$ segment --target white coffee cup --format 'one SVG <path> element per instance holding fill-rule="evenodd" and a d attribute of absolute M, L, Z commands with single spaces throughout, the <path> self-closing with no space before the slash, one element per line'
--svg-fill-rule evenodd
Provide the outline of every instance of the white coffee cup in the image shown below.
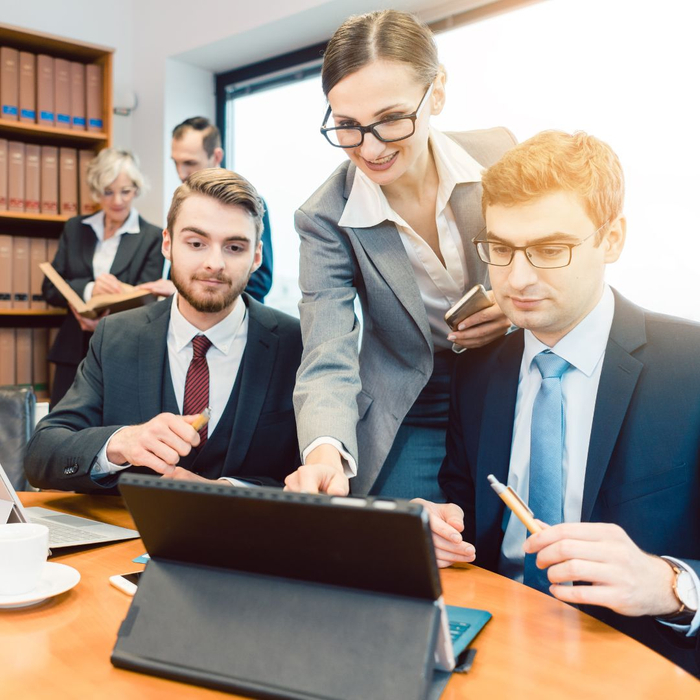
<path fill-rule="evenodd" d="M 32 591 L 38 586 L 48 555 L 48 528 L 43 525 L 28 523 L 11 523 L 0 525 L 0 595 L 19 595 Z"/>

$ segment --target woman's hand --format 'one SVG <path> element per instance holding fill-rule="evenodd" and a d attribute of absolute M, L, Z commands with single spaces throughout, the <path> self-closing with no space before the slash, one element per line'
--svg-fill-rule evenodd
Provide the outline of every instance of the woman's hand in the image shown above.
<path fill-rule="evenodd" d="M 487 291 L 489 298 L 494 301 L 493 305 L 466 318 L 459 324 L 457 330 L 451 332 L 446 338 L 452 342 L 465 348 L 477 348 L 492 342 L 506 333 L 511 326 L 511 322 L 503 313 L 495 302 L 493 292 Z"/>
<path fill-rule="evenodd" d="M 94 332 L 100 320 L 110 313 L 108 309 L 94 319 L 89 319 L 80 315 L 73 306 L 69 305 L 71 311 L 75 317 L 82 330 L 88 332 Z"/>
<path fill-rule="evenodd" d="M 96 277 L 92 293 L 92 297 L 103 294 L 119 294 L 123 292 L 122 286 L 119 280 L 113 275 L 109 273 L 105 273 Z"/>

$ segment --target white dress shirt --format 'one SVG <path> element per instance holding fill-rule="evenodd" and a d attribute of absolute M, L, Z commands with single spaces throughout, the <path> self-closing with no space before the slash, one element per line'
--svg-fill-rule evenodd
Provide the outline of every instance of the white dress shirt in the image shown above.
<path fill-rule="evenodd" d="M 180 413 L 183 407 L 186 375 L 193 355 L 192 339 L 199 334 L 205 335 L 212 343 L 206 355 L 210 375 L 209 402 L 211 417 L 208 424 L 208 434 L 212 436 L 228 402 L 239 370 L 247 339 L 248 325 L 247 308 L 243 300 L 239 298 L 230 314 L 216 325 L 204 332 L 199 330 L 185 319 L 178 308 L 179 294 L 173 296 L 171 313 L 167 336 L 167 348 L 169 365 L 173 389 Z M 91 472 L 92 477 L 99 477 L 125 469 L 130 465 L 117 465 L 108 461 L 106 455 L 109 439 L 97 457 Z"/>
<path fill-rule="evenodd" d="M 338 225 L 355 228 L 370 228 L 388 220 L 395 224 L 411 264 L 428 317 L 434 347 L 439 351 L 452 348 L 452 342 L 446 339 L 450 329 L 443 318 L 446 311 L 462 297 L 469 284 L 464 246 L 449 201 L 455 186 L 459 184 L 480 182 L 482 166 L 454 141 L 437 130 L 430 128 L 429 140 L 439 179 L 435 213 L 440 251 L 445 262 L 444 266 L 432 249 L 391 206 L 381 188 L 358 168 L 349 197 Z M 344 459 L 344 468 L 347 476 L 354 476 L 358 472 L 355 461 L 338 440 L 329 436 L 316 438 L 304 451 L 302 456 L 303 462 L 312 450 L 322 444 L 330 444 L 339 450 Z"/>
<path fill-rule="evenodd" d="M 128 216 L 123 225 L 108 239 L 104 240 L 104 224 L 105 216 L 104 211 L 100 211 L 93 215 L 83 220 L 83 223 L 90 225 L 93 229 L 97 238 L 93 259 L 93 275 L 95 279 L 102 274 L 109 273 L 115 258 L 123 234 L 136 234 L 140 233 L 138 210 L 132 207 Z M 91 281 L 85 286 L 83 297 L 86 302 L 91 299 L 95 282 Z"/>
<path fill-rule="evenodd" d="M 572 364 L 561 379 L 564 419 L 564 441 L 563 456 L 564 522 L 580 522 L 588 451 L 596 400 L 606 348 L 614 314 L 614 296 L 607 284 L 599 303 L 578 325 L 551 348 L 542 343 L 528 330 L 524 331 L 524 350 L 521 364 L 516 402 L 510 464 L 507 485 L 513 488 L 525 503 L 529 502 L 530 442 L 533 405 L 543 378 L 532 359 L 543 350 L 550 350 Z M 524 562 L 523 544 L 528 534 L 524 525 L 506 509 L 505 513 L 509 518 L 501 549 L 499 572 L 518 581 L 523 582 Z M 690 626 L 670 625 L 675 628 L 695 635 L 700 627 L 700 610 Z M 700 583 L 694 571 L 680 561 L 672 559 L 691 574 L 698 591 Z"/>

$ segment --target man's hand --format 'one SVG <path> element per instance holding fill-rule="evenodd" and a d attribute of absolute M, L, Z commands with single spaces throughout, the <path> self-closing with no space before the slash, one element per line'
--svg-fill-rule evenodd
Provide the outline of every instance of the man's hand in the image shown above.
<path fill-rule="evenodd" d="M 306 464 L 301 466 L 294 472 L 286 477 L 284 491 L 311 493 L 324 493 L 337 496 L 346 496 L 349 492 L 349 480 L 340 467 L 321 463 Z"/>
<path fill-rule="evenodd" d="M 437 563 L 440 568 L 447 567 L 457 562 L 470 562 L 475 560 L 475 549 L 473 545 L 463 541 L 461 533 L 464 529 L 463 512 L 461 508 L 454 504 L 437 504 L 417 497 L 411 501 L 420 504 L 428 511 Z"/>
<path fill-rule="evenodd" d="M 193 447 L 199 445 L 200 435 L 191 425 L 197 416 L 181 416 L 163 412 L 144 424 L 127 427 L 115 433 L 109 441 L 107 447 L 107 459 L 114 464 L 130 464 L 134 466 L 145 466 L 163 475 L 170 475 L 174 470 L 181 457 L 187 455 Z"/>
<path fill-rule="evenodd" d="M 176 290 L 174 283 L 171 280 L 163 278 L 155 281 L 141 284 L 137 286 L 137 289 L 141 289 L 146 290 L 157 296 L 168 297 L 172 296 Z"/>
<path fill-rule="evenodd" d="M 176 480 L 201 482 L 214 483 L 221 484 L 219 483 L 230 484 L 230 482 L 223 480 L 212 480 L 201 476 L 181 467 L 177 466 L 173 470 L 166 474 L 163 474 L 162 478 Z"/>
<path fill-rule="evenodd" d="M 627 616 L 658 615 L 673 614 L 680 607 L 672 589 L 674 575 L 670 566 L 660 558 L 643 552 L 618 525 L 599 523 L 564 523 L 549 527 L 529 537 L 524 544 L 525 553 L 537 553 L 537 566 L 542 569 L 549 567 L 548 576 L 552 584 L 550 591 L 554 597 L 569 603 L 600 605 Z M 560 584 L 573 581 L 588 582 L 591 586 L 565 586 Z"/>
<path fill-rule="evenodd" d="M 472 315 L 460 322 L 456 330 L 451 332 L 446 338 L 452 342 L 466 348 L 476 348 L 487 344 L 504 335 L 511 326 L 510 320 L 503 313 L 495 302 L 494 305 Z M 487 291 L 488 297 L 494 300 L 493 291 Z"/>
<path fill-rule="evenodd" d="M 96 279 L 92 291 L 92 297 L 93 297 L 103 294 L 120 294 L 123 290 L 121 283 L 115 276 L 109 273 L 100 274 Z"/>
<path fill-rule="evenodd" d="M 71 311 L 78 322 L 81 329 L 88 332 L 94 332 L 100 320 L 109 314 L 109 308 L 95 318 L 91 320 L 80 315 L 73 306 L 69 305 Z"/>

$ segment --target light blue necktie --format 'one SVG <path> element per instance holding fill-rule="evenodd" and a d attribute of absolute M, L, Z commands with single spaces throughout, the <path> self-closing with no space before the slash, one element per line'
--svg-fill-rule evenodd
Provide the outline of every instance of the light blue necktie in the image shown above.
<path fill-rule="evenodd" d="M 564 418 L 561 382 L 561 377 L 570 366 L 569 362 L 548 350 L 540 353 L 533 358 L 542 376 L 542 382 L 534 403 L 532 416 L 529 488 L 529 506 L 536 518 L 551 525 L 563 522 L 563 473 Z M 547 593 L 550 585 L 546 570 L 541 570 L 536 567 L 534 554 L 525 556 L 524 582 L 530 586 Z"/>

